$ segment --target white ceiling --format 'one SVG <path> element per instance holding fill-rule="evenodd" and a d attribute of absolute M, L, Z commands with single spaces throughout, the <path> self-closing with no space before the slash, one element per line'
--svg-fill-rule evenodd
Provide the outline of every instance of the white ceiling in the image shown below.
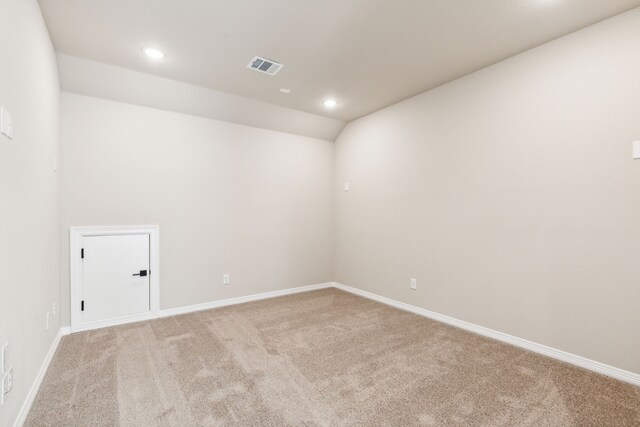
<path fill-rule="evenodd" d="M 346 124 L 342 121 L 273 104 L 205 88 L 169 79 L 98 62 L 58 53 L 57 58 L 61 90 L 66 92 L 192 115 L 205 117 L 217 120 L 331 141 L 335 140 Z"/>
<path fill-rule="evenodd" d="M 56 49 L 60 52 L 325 116 L 349 121 L 573 31 L 640 5 L 640 0 L 107 0 L 39 0 Z M 244 68 L 256 54 L 282 62 L 286 67 L 273 77 Z M 143 56 L 141 49 L 146 46 L 158 47 L 166 53 L 166 59 L 155 62 Z M 333 110 L 326 110 L 321 103 L 327 97 L 334 97 L 340 104 Z M 286 87 L 292 92 L 286 96 L 278 91 Z"/>

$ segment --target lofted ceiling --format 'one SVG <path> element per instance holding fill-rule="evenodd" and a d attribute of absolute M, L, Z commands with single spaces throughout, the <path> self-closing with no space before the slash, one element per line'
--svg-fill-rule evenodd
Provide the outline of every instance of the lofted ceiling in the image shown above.
<path fill-rule="evenodd" d="M 40 4 L 56 50 L 63 53 L 332 118 L 349 121 L 596 22 L 639 6 L 640 0 L 107 0 L 40 0 Z M 279 61 L 286 66 L 276 75 L 270 76 L 246 69 L 247 64 L 256 55 Z M 142 55 L 142 47 L 158 47 L 167 55 L 163 60 L 154 61 Z M 333 98 L 339 103 L 333 110 L 325 109 L 323 100 Z M 288 94 L 278 92 L 282 87 L 292 91 Z"/>

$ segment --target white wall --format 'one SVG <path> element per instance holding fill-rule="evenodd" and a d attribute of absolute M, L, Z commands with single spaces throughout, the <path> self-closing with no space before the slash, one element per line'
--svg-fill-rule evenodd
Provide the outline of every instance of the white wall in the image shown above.
<path fill-rule="evenodd" d="M 62 230 L 64 234 L 63 267 L 64 301 L 68 302 L 68 227 L 73 226 L 160 224 L 160 303 L 162 309 L 184 306 L 251 294 L 331 281 L 333 276 L 333 241 L 332 204 L 333 144 L 327 141 L 222 122 L 204 118 L 62 92 L 61 107 Z M 232 285 L 222 286 L 222 273 L 230 273 Z"/>
<path fill-rule="evenodd" d="M 638 373 L 640 366 L 640 162 L 631 160 L 631 142 L 640 138 L 640 9 L 635 9 L 348 124 L 335 145 L 336 281 Z M 418 290 L 409 290 L 409 278 L 418 278 Z M 350 182 L 351 192 L 341 191 L 344 181 Z"/>
<path fill-rule="evenodd" d="M 59 329 L 60 321 L 60 246 L 58 201 L 59 193 L 57 176 L 53 169 L 54 158 L 58 153 L 58 126 L 59 86 L 54 52 L 36 0 L 2 0 L 0 4 L 0 103 L 13 114 L 14 136 L 13 142 L 0 135 L 0 346 L 9 341 L 8 364 L 14 367 L 14 388 L 4 406 L 0 407 L 0 426 L 12 425 Z M 52 318 L 50 329 L 45 331 L 46 312 L 51 310 L 55 302 L 58 308 L 58 318 Z"/>

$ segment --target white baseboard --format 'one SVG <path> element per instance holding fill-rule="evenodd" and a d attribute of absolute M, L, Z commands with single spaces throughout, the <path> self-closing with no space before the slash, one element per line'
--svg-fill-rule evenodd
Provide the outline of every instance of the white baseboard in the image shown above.
<path fill-rule="evenodd" d="M 29 391 L 14 423 L 14 427 L 20 427 L 24 424 L 44 378 L 49 366 L 58 347 L 62 337 L 70 333 L 69 327 L 62 327 L 58 332 L 47 354 L 35 379 Z"/>
<path fill-rule="evenodd" d="M 334 283 L 330 282 L 328 283 L 318 284 L 286 289 L 275 291 L 233 298 L 186 306 L 162 310 L 160 310 L 158 317 L 165 317 L 189 313 L 238 304 L 272 298 L 282 296 L 328 288 L 333 287 Z"/>
<path fill-rule="evenodd" d="M 108 327 L 140 322 L 154 319 L 160 316 L 150 311 L 145 313 L 139 314 L 129 315 L 103 320 L 96 321 L 82 324 L 78 322 L 77 326 L 69 328 L 72 333 L 80 332 L 104 328 Z"/>
<path fill-rule="evenodd" d="M 362 290 L 338 283 L 334 283 L 334 287 L 369 299 L 407 311 L 465 330 L 503 342 L 540 354 L 592 371 L 635 385 L 640 387 L 640 375 L 580 356 L 530 341 L 481 326 L 477 325 L 398 301 Z"/>
<path fill-rule="evenodd" d="M 334 282 L 299 287 L 233 298 L 208 302 L 192 305 L 160 310 L 156 312 L 150 312 L 93 322 L 85 324 L 81 324 L 75 327 L 67 328 L 72 333 L 80 332 L 133 323 L 165 317 L 189 313 L 243 303 L 282 296 L 332 287 Z"/>

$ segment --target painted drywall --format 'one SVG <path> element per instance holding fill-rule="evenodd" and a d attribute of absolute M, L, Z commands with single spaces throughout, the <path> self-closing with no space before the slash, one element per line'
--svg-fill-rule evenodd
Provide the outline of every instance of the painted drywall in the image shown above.
<path fill-rule="evenodd" d="M 159 224 L 160 229 L 160 307 L 166 309 L 331 281 L 333 275 L 332 204 L 333 142 L 304 137 L 63 92 L 61 99 L 61 145 L 63 261 L 63 299 L 68 302 L 68 230 L 70 226 L 139 225 Z M 226 273 L 231 274 L 231 285 L 223 285 L 221 276 Z"/>
<path fill-rule="evenodd" d="M 13 115 L 14 131 L 13 141 L 0 134 L 0 348 L 4 343 L 9 342 L 6 365 L 14 368 L 14 387 L 5 404 L 0 407 L 0 426 L 8 426 L 13 424 L 60 327 L 60 270 L 59 193 L 58 177 L 54 170 L 54 159 L 58 154 L 58 126 L 59 88 L 55 55 L 36 0 L 2 0 L 0 4 L 0 103 Z M 57 306 L 57 317 L 51 316 L 49 330 L 46 330 L 46 312 L 52 312 L 54 302 Z"/>
<path fill-rule="evenodd" d="M 635 9 L 350 123 L 335 142 L 336 259 L 335 278 L 338 282 L 635 372 L 640 374 L 640 162 L 632 160 L 631 142 L 640 138 L 640 11 Z M 417 278 L 417 291 L 409 289 L 410 278 Z M 343 191 L 344 182 L 350 182 L 350 192 Z"/>
<path fill-rule="evenodd" d="M 58 53 L 58 60 L 62 90 L 68 92 L 194 115 L 266 129 L 333 141 L 345 126 L 345 122 L 252 99 L 216 91 L 169 79 Z"/>

